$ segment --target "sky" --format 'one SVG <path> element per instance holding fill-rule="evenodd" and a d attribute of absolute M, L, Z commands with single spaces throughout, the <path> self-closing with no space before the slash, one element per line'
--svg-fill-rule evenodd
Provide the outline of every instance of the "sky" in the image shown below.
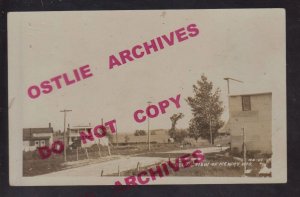
<path fill-rule="evenodd" d="M 192 115 L 191 110 L 185 100 L 189 96 L 194 96 L 192 87 L 203 73 L 213 82 L 215 88 L 220 88 L 221 96 L 225 109 L 222 118 L 225 122 L 228 118 L 227 99 L 227 84 L 224 78 L 229 77 L 243 81 L 244 83 L 230 82 L 230 94 L 238 94 L 272 92 L 275 104 L 279 103 L 285 96 L 285 33 L 284 18 L 281 11 L 275 12 L 261 9 L 253 10 L 232 10 L 146 11 L 54 12 L 10 14 L 9 19 L 8 33 L 9 51 L 9 102 L 13 99 L 21 103 L 20 110 L 20 119 L 16 120 L 25 128 L 42 127 L 47 127 L 50 121 L 55 130 L 63 130 L 63 114 L 59 110 L 68 109 L 73 110 L 67 114 L 67 121 L 71 126 L 86 125 L 90 124 L 95 126 L 101 123 L 101 117 L 106 122 L 116 118 L 118 132 L 132 132 L 137 129 L 147 129 L 147 122 L 138 123 L 133 120 L 133 112 L 139 109 L 146 110 L 148 100 L 154 104 L 180 94 L 180 109 L 170 104 L 165 114 L 159 114 L 156 118 L 150 119 L 150 129 L 169 129 L 171 125 L 170 116 L 180 112 L 184 114 L 184 118 L 178 121 L 177 128 L 187 128 Z M 109 56 L 162 35 L 194 23 L 201 30 L 199 35 L 152 54 L 112 69 L 108 69 Z M 77 83 L 52 92 L 35 99 L 30 99 L 27 95 L 28 87 L 63 73 L 72 74 L 72 70 L 89 63 L 93 76 Z"/>

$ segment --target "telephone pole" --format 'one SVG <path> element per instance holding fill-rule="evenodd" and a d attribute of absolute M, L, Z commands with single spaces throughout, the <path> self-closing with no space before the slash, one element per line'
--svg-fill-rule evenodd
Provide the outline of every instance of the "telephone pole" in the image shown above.
<path fill-rule="evenodd" d="M 246 155 L 246 150 L 247 152 L 246 147 L 246 138 L 245 129 L 243 126 L 242 130 L 243 140 L 243 155 L 244 169 L 244 175 L 246 175 L 246 168 L 247 170 L 246 166 L 247 162 Z"/>
<path fill-rule="evenodd" d="M 67 112 L 71 112 L 73 110 L 69 110 L 63 109 L 65 110 L 61 110 L 60 112 L 64 112 L 64 139 L 63 137 L 64 141 L 64 147 L 65 145 L 64 150 L 64 160 L 66 163 L 67 159 L 66 150 L 67 149 L 66 134 L 66 120 Z"/>
<path fill-rule="evenodd" d="M 210 118 L 209 122 L 210 136 L 210 140 L 211 146 L 213 144 L 212 141 L 212 132 L 211 123 L 212 125 L 211 115 L 210 117 L 209 120 Z"/>
<path fill-rule="evenodd" d="M 115 125 L 116 127 L 116 147 L 118 147 L 118 133 L 117 124 Z"/>
<path fill-rule="evenodd" d="M 237 81 L 238 82 L 242 83 L 244 82 L 236 79 L 235 79 L 227 77 L 223 79 L 227 81 L 228 97 L 230 93 L 230 89 L 229 80 Z"/>
<path fill-rule="evenodd" d="M 148 130 L 148 151 L 150 151 L 150 129 L 149 131 L 150 125 L 150 121 L 148 116 L 147 116 Z M 148 107 L 151 103 L 150 101 L 146 102 L 148 103 Z"/>

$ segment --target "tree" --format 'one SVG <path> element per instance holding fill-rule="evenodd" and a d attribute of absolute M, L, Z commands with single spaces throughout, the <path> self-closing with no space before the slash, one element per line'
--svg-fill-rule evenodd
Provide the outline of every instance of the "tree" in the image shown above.
<path fill-rule="evenodd" d="M 173 114 L 170 118 L 170 119 L 172 123 L 170 131 L 169 129 L 169 134 L 171 138 L 174 138 L 175 136 L 176 129 L 176 125 L 178 120 L 183 118 L 184 116 L 184 114 L 180 113 L 176 114 Z"/>
<path fill-rule="evenodd" d="M 125 143 L 128 143 L 130 138 L 128 135 L 125 135 Z"/>
<path fill-rule="evenodd" d="M 175 141 L 176 142 L 182 143 L 184 139 L 188 136 L 188 132 L 185 130 L 181 130 L 179 131 L 175 131 L 173 135 L 175 136 L 173 138 Z"/>
<path fill-rule="evenodd" d="M 134 134 L 136 136 L 145 136 L 146 135 L 146 131 L 144 130 L 136 130 Z"/>
<path fill-rule="evenodd" d="M 218 129 L 222 127 L 224 123 L 220 118 L 224 110 L 222 101 L 220 101 L 220 89 L 216 87 L 216 90 L 213 90 L 213 83 L 207 80 L 207 77 L 202 73 L 201 80 L 197 81 L 197 84 L 193 86 L 194 97 L 188 97 L 186 100 L 191 108 L 192 113 L 194 117 L 190 120 L 188 132 L 189 131 L 189 136 L 193 137 L 197 141 L 199 137 L 210 140 L 210 128 L 212 132 L 212 144 L 214 144 L 214 140 L 217 136 Z"/>

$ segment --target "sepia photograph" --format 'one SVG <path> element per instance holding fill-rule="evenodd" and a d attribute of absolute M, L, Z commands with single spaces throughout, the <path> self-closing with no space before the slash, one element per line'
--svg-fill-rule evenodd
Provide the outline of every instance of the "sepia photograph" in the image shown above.
<path fill-rule="evenodd" d="M 129 185 L 166 184 L 266 183 L 285 183 L 287 174 L 286 160 L 286 90 L 285 9 L 216 9 L 212 10 L 156 10 L 41 12 L 9 12 L 8 17 L 9 141 L 10 185 Z"/>

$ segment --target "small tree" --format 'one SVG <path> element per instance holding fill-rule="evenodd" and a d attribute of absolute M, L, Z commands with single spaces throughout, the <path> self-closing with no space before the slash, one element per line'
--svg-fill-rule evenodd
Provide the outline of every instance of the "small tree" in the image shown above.
<path fill-rule="evenodd" d="M 220 89 L 213 90 L 213 83 L 207 80 L 207 77 L 202 73 L 201 80 L 195 85 L 193 85 L 193 89 L 194 95 L 193 97 L 188 97 L 186 100 L 192 109 L 192 113 L 194 117 L 190 120 L 189 129 L 189 135 L 197 141 L 199 137 L 201 137 L 210 140 L 210 130 L 212 133 L 212 144 L 214 144 L 214 140 L 217 136 L 218 129 L 222 127 L 224 123 L 220 118 L 224 110 L 222 103 L 220 100 Z"/>
<path fill-rule="evenodd" d="M 184 139 L 188 136 L 188 132 L 185 130 L 182 130 L 174 132 L 174 138 L 175 142 L 182 143 Z"/>
<path fill-rule="evenodd" d="M 146 135 L 146 131 L 144 130 L 136 130 L 134 134 L 136 136 L 145 136 Z"/>
<path fill-rule="evenodd" d="M 130 138 L 128 135 L 125 135 L 125 143 L 128 143 Z"/>
<path fill-rule="evenodd" d="M 174 139 L 176 130 L 176 125 L 178 120 L 183 118 L 184 116 L 184 114 L 180 113 L 176 114 L 174 114 L 170 117 L 171 123 L 172 121 L 171 129 L 169 131 L 169 136 Z"/>

